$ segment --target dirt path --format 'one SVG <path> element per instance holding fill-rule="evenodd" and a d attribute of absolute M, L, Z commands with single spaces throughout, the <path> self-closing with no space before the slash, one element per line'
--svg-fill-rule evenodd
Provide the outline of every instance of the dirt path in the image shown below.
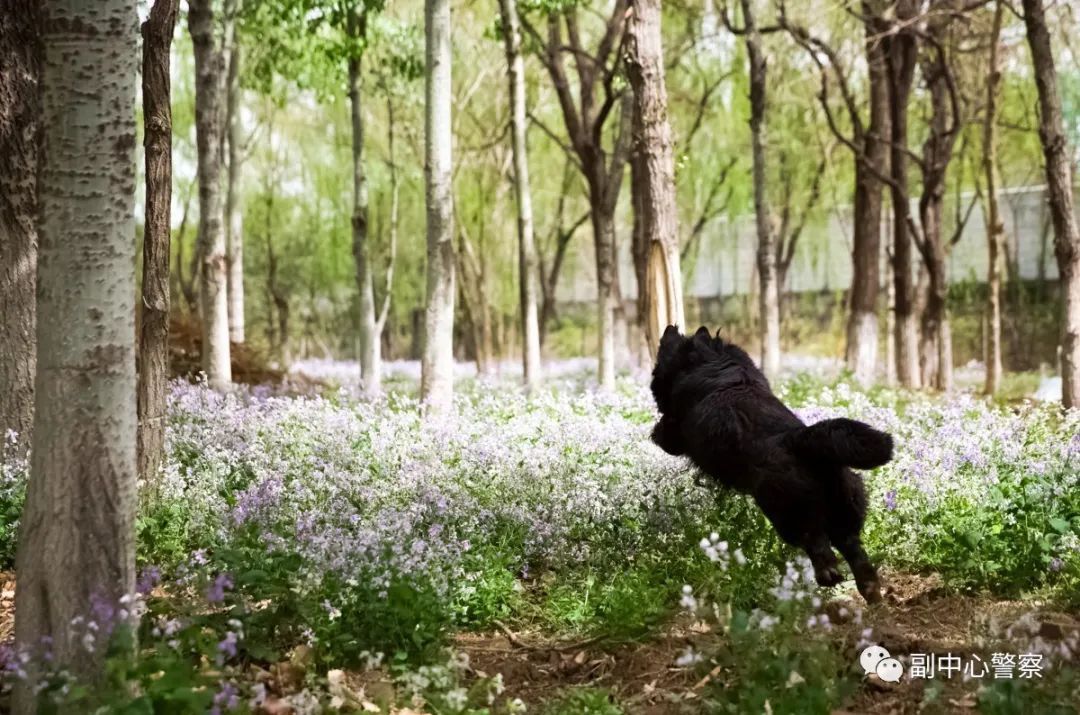
<path fill-rule="evenodd" d="M 698 712 L 701 693 L 706 683 L 699 669 L 679 667 L 675 661 L 688 645 L 705 652 L 716 635 L 681 618 L 664 631 L 645 642 L 608 647 L 600 644 L 575 648 L 545 640 L 542 633 L 513 633 L 513 640 L 504 632 L 458 635 L 455 646 L 469 654 L 473 669 L 487 674 L 502 673 L 509 697 L 519 697 L 530 705 L 530 712 L 564 688 L 587 686 L 607 688 L 626 712 L 635 715 L 670 715 Z M 840 623 L 832 631 L 839 646 L 851 654 L 853 666 L 858 658 L 856 646 L 866 626 L 874 629 L 872 639 L 896 655 L 915 653 L 955 654 L 969 657 L 973 652 L 988 661 L 996 635 L 1032 610 L 1040 612 L 1040 622 L 1054 624 L 1053 634 L 1058 637 L 1080 628 L 1080 615 L 1042 612 L 1043 604 L 946 594 L 939 578 L 891 573 L 886 602 L 864 611 L 862 624 Z M 872 677 L 864 682 L 840 713 L 919 713 L 927 681 L 906 681 L 892 685 Z M 944 685 L 935 712 L 968 713 L 974 712 L 976 683 L 964 684 L 959 677 L 935 681 Z M 717 672 L 711 675 L 720 681 L 725 673 Z M 855 595 L 850 604 L 862 604 Z"/>

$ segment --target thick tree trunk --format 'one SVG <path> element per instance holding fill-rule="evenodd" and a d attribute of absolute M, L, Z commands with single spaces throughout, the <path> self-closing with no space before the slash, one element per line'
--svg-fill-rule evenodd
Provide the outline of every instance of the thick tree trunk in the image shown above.
<path fill-rule="evenodd" d="M 453 245 L 452 177 L 452 128 L 451 37 L 450 0 L 425 0 L 426 64 L 425 163 L 427 218 L 427 267 L 425 325 L 422 364 L 421 399 L 431 410 L 438 411 L 451 407 L 453 394 L 453 329 L 455 286 L 455 263 Z"/>
<path fill-rule="evenodd" d="M 198 240 L 201 260 L 200 291 L 202 318 L 202 365 L 211 386 L 219 390 L 227 389 L 231 382 L 227 281 L 228 276 L 223 215 L 221 176 L 222 170 L 222 133 L 221 101 L 223 56 L 215 41 L 212 0 L 190 0 L 188 17 L 190 33 L 193 41 L 196 77 L 195 88 L 195 113 L 199 194 L 199 219 Z"/>
<path fill-rule="evenodd" d="M 1040 137 L 1044 153 L 1050 209 L 1055 237 L 1054 245 L 1063 296 L 1063 320 L 1061 328 L 1061 367 L 1063 387 L 1063 403 L 1065 407 L 1080 406 L 1080 233 L 1074 211 L 1072 176 L 1069 147 L 1064 131 L 1061 105 L 1050 35 L 1047 27 L 1042 0 L 1023 0 L 1024 16 L 1039 98 Z"/>
<path fill-rule="evenodd" d="M 633 90 L 634 112 L 634 152 L 637 170 L 632 172 L 635 211 L 640 211 L 639 241 L 648 246 L 645 264 L 644 283 L 638 283 L 643 299 L 645 337 L 651 356 L 655 356 L 665 326 L 676 325 L 685 330 L 676 197 L 672 134 L 668 116 L 662 42 L 660 0 L 631 0 L 632 15 L 628 24 L 628 73 Z"/>
<path fill-rule="evenodd" d="M 240 0 L 227 0 L 223 9 L 226 18 L 225 53 L 227 60 L 226 98 L 226 114 L 225 125 L 227 149 L 227 170 L 225 204 L 226 253 L 228 269 L 227 283 L 229 332 L 231 341 L 235 343 L 245 343 L 245 305 L 243 259 L 243 213 L 240 206 L 239 181 L 241 164 L 242 130 L 239 104 L 241 95 L 239 80 L 241 61 L 241 48 L 236 35 Z"/>
<path fill-rule="evenodd" d="M 997 113 L 999 90 L 1001 81 L 1000 60 L 1000 40 L 1004 9 L 1004 0 L 997 0 L 992 27 L 986 84 L 986 104 L 983 127 L 983 172 L 987 187 L 986 218 L 988 254 L 986 334 L 986 353 L 984 357 L 986 367 L 985 394 L 994 395 L 1000 389 L 1003 370 L 1001 338 L 1001 269 L 1004 238 L 1004 226 L 1001 218 L 997 192 L 998 184 L 997 161 Z"/>
<path fill-rule="evenodd" d="M 916 389 L 920 385 L 919 364 L 918 323 L 915 312 L 913 268 L 913 245 L 910 230 L 911 217 L 908 187 L 908 110 L 918 57 L 917 35 L 911 24 L 920 11 L 917 0 L 901 0 L 896 7 L 896 33 L 888 38 L 888 53 L 891 145 L 890 166 L 893 221 L 893 283 L 894 317 L 892 338 L 895 346 L 895 370 L 900 386 Z"/>
<path fill-rule="evenodd" d="M 745 34 L 749 63 L 751 115 L 750 120 L 752 143 L 754 201 L 757 233 L 757 264 L 759 279 L 759 303 L 762 350 L 761 367 L 767 378 L 775 379 L 779 371 L 780 359 L 779 318 L 779 302 L 776 260 L 775 235 L 767 190 L 768 175 L 766 162 L 767 132 L 766 118 L 767 82 L 766 62 L 759 33 L 755 24 L 751 0 L 742 0 Z"/>
<path fill-rule="evenodd" d="M 138 359 L 138 470 L 141 478 L 148 483 L 155 482 L 163 459 L 168 375 L 168 345 L 170 305 L 169 270 L 171 231 L 172 161 L 172 123 L 170 77 L 170 51 L 180 0 L 156 0 L 142 29 L 143 44 L 142 79 L 146 189 L 141 312 Z"/>
<path fill-rule="evenodd" d="M 37 168 L 40 122 L 38 87 L 41 58 L 39 3 L 26 0 L 11 0 L 0 5 L 0 307 L 0 439 L 7 441 L 8 430 L 15 432 L 15 447 L 21 455 L 30 447 L 33 415 L 35 360 L 35 295 L 37 256 Z"/>
<path fill-rule="evenodd" d="M 888 166 L 888 145 L 882 138 L 889 135 L 888 73 L 882 44 L 876 36 L 878 27 L 868 20 L 866 24 L 866 51 L 869 70 L 870 121 L 856 160 L 855 173 L 853 248 L 853 270 L 847 338 L 846 363 L 857 381 L 863 384 L 872 382 L 876 371 L 878 344 L 877 302 L 880 289 L 880 236 L 881 232 L 882 184 L 877 175 L 885 174 Z M 864 3 L 864 12 L 872 19 L 873 11 Z"/>
<path fill-rule="evenodd" d="M 17 556 L 16 642 L 33 648 L 50 638 L 54 664 L 90 682 L 100 675 L 109 633 L 122 619 L 105 622 L 90 609 L 97 602 L 119 609 L 120 598 L 134 591 L 134 518 L 136 498 L 135 303 L 134 147 L 136 134 L 134 109 L 137 62 L 137 9 L 135 0 L 101 0 L 95 4 L 66 0 L 41 3 L 44 55 L 41 74 L 42 136 L 39 176 L 36 403 L 31 469 Z M 13 710 L 21 715 L 37 712 L 31 687 L 37 682 L 30 663 L 30 678 L 17 684 Z M 78 615 L 98 622 L 96 631 L 71 625 Z M 83 645 L 88 632 L 99 646 L 91 653 Z"/>
<path fill-rule="evenodd" d="M 499 0 L 508 68 L 514 168 L 514 185 L 518 216 L 520 309 L 523 343 L 522 355 L 525 387 L 530 394 L 539 387 L 541 376 L 540 331 L 537 308 L 537 262 L 527 148 L 526 83 L 523 58 L 521 52 L 521 33 L 516 0 Z"/>

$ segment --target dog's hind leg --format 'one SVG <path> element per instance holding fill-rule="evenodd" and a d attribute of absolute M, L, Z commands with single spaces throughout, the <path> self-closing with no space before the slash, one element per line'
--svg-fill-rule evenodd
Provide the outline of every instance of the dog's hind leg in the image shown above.
<path fill-rule="evenodd" d="M 809 557 L 814 568 L 815 578 L 819 586 L 828 587 L 835 586 L 843 580 L 838 568 L 839 564 L 828 539 L 824 533 L 814 533 L 808 534 L 801 544 Z"/>
<path fill-rule="evenodd" d="M 856 533 L 845 537 L 834 543 L 851 568 L 859 591 L 868 604 L 880 601 L 881 597 L 880 589 L 881 583 L 876 569 L 866 553 L 861 542 L 860 536 Z"/>

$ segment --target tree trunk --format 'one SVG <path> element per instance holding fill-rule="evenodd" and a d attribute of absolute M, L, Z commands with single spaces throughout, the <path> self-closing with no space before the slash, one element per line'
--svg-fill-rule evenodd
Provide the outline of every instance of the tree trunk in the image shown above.
<path fill-rule="evenodd" d="M 576 157 L 586 183 L 593 231 L 597 278 L 598 340 L 599 344 L 598 377 L 601 388 L 607 390 L 614 388 L 617 323 L 624 323 L 622 306 L 618 304 L 617 265 L 615 261 L 614 216 L 629 150 L 632 118 L 632 98 L 613 89 L 619 58 L 616 48 L 624 35 L 628 0 L 614 0 L 595 54 L 587 62 L 581 59 L 590 55 L 581 44 L 576 7 L 570 6 L 548 15 L 548 35 L 544 41 L 530 25 L 530 35 L 542 45 L 540 58 L 552 78 L 569 140 L 567 151 Z M 604 125 L 618 104 L 621 104 L 620 119 L 610 157 L 603 147 Z M 577 73 L 577 89 L 576 96 L 568 77 L 563 53 L 572 55 Z M 602 101 L 597 101 L 597 87 L 606 89 Z M 568 34 L 564 42 L 561 23 L 566 23 Z"/>
<path fill-rule="evenodd" d="M 393 281 L 397 252 L 397 242 L 399 221 L 400 187 L 398 176 L 395 151 L 394 108 L 391 95 L 387 92 L 386 101 L 388 118 L 387 125 L 388 155 L 388 165 L 391 197 L 387 262 L 384 275 L 384 293 L 381 307 L 376 321 L 373 350 L 374 354 L 372 378 L 381 390 L 382 357 L 383 337 L 390 311 L 392 295 Z"/>
<path fill-rule="evenodd" d="M 943 219 L 947 172 L 952 159 L 960 123 L 957 100 L 950 85 L 950 71 L 943 44 L 951 16 L 945 16 L 928 22 L 928 35 L 936 38 L 935 47 L 924 62 L 923 71 L 929 89 L 931 108 L 928 135 L 923 148 L 923 186 L 919 210 L 922 227 L 922 253 L 928 276 L 928 290 L 926 308 L 922 316 L 922 384 L 948 392 L 952 387 L 951 335 L 948 314 L 948 253 L 952 243 L 944 236 Z"/>
<path fill-rule="evenodd" d="M 37 253 L 37 166 L 41 111 L 38 93 L 41 53 L 38 3 L 26 0 L 12 0 L 0 6 L 0 85 L 0 307 L 0 410 L 0 439 L 7 441 L 9 430 L 15 434 L 15 447 L 21 456 L 30 446 L 33 414 L 35 359 L 35 296 Z"/>
<path fill-rule="evenodd" d="M 231 382 L 227 284 L 227 266 L 221 190 L 222 156 L 221 92 L 222 86 L 223 56 L 215 41 L 212 0 L 189 0 L 189 32 L 193 41 L 196 77 L 195 88 L 195 116 L 197 143 L 197 171 L 199 187 L 199 219 L 198 240 L 201 256 L 200 286 L 202 317 L 202 365 L 211 386 L 219 390 L 227 389 Z"/>
<path fill-rule="evenodd" d="M 526 80 L 521 49 L 521 33 L 516 0 L 499 0 L 504 33 L 504 42 L 508 67 L 512 130 L 512 142 L 514 166 L 514 185 L 518 216 L 520 309 L 523 341 L 522 355 L 525 387 L 531 395 L 539 387 L 541 376 L 540 333 L 537 309 L 537 263 L 527 148 Z"/>
<path fill-rule="evenodd" d="M 683 303 L 672 135 L 668 114 L 662 44 L 660 0 L 631 0 L 632 15 L 628 24 L 628 73 L 633 90 L 634 112 L 634 156 L 638 170 L 632 172 L 635 211 L 640 211 L 640 239 L 648 246 L 644 281 L 638 288 L 644 295 L 642 320 L 651 358 L 655 356 L 665 326 L 674 325 L 686 330 Z"/>
<path fill-rule="evenodd" d="M 767 78 L 766 62 L 759 33 L 756 27 L 751 0 L 742 0 L 745 34 L 749 62 L 751 115 L 749 119 L 752 137 L 753 183 L 757 241 L 757 264 L 759 279 L 759 309 L 761 317 L 762 369 L 767 378 L 775 379 L 779 371 L 780 358 L 779 317 L 779 304 L 775 241 L 771 212 L 767 192 L 768 175 L 766 162 L 767 128 L 766 122 Z"/>
<path fill-rule="evenodd" d="M 381 361 L 370 251 L 368 213 L 369 205 L 367 183 L 363 162 L 363 146 L 364 138 L 362 108 L 361 58 L 353 56 L 348 61 L 349 94 L 352 137 L 353 198 L 353 210 L 351 222 L 353 251 L 359 300 L 359 321 L 360 369 L 364 390 L 370 394 L 381 393 Z M 363 18 L 358 27 L 356 19 L 350 19 L 350 33 L 358 40 L 366 35 Z"/>
<path fill-rule="evenodd" d="M 885 364 L 886 368 L 885 381 L 888 386 L 895 386 L 897 381 L 896 358 L 896 317 L 895 282 L 894 278 L 895 264 L 892 249 L 888 242 L 892 238 L 887 238 L 886 252 L 889 258 L 885 265 L 886 275 L 885 279 L 887 312 L 886 313 L 886 355 Z"/>
<path fill-rule="evenodd" d="M 427 265 L 425 329 L 422 363 L 421 400 L 432 410 L 439 411 L 451 407 L 453 392 L 453 331 L 455 284 L 455 263 L 453 245 L 452 176 L 452 109 L 450 0 L 425 0 L 426 64 L 425 163 L 427 218 Z"/>
<path fill-rule="evenodd" d="M 1004 238 L 1004 227 L 1000 214 L 997 191 L 998 184 L 997 163 L 997 111 L 999 91 L 1001 81 L 1000 62 L 1000 40 L 1004 9 L 1004 0 L 996 0 L 991 36 L 986 84 L 986 105 L 983 128 L 983 170 L 987 188 L 987 213 L 986 217 L 988 254 L 986 337 L 986 353 L 984 358 L 986 366 L 985 394 L 994 395 L 1000 389 L 1003 369 L 1002 362 L 1001 329 L 1001 268 Z"/>
<path fill-rule="evenodd" d="M 142 29 L 143 45 L 142 78 L 146 190 L 140 337 L 138 356 L 138 435 L 137 439 L 138 473 L 145 482 L 155 483 L 163 459 L 168 375 L 168 344 L 170 307 L 169 270 L 171 232 L 172 159 L 172 124 L 170 78 L 170 51 L 180 0 L 156 0 Z"/>
<path fill-rule="evenodd" d="M 853 272 L 850 299 L 851 308 L 847 330 L 846 364 L 860 384 L 869 384 L 875 377 L 878 347 L 877 301 L 880 290 L 880 251 L 882 183 L 877 175 L 885 174 L 888 164 L 888 146 L 881 138 L 889 135 L 888 74 L 882 45 L 876 37 L 878 31 L 877 22 L 866 21 L 866 51 L 869 70 L 870 121 L 856 158 L 855 177 L 853 243 Z M 864 13 L 873 18 L 872 9 L 864 1 Z"/>
<path fill-rule="evenodd" d="M 95 3 L 67 1 L 41 3 L 44 55 L 41 74 L 42 128 L 39 180 L 36 409 L 34 419 L 32 461 L 17 558 L 16 642 L 33 648 L 50 638 L 53 663 L 90 682 L 100 676 L 109 632 L 127 618 L 105 619 L 90 610 L 95 602 L 119 609 L 119 598 L 134 591 L 134 520 L 136 489 L 135 311 L 134 170 L 137 6 L 134 0 L 105 0 Z M 14 711 L 20 714 L 36 712 L 31 684 L 37 683 L 32 663 L 29 679 L 16 685 Z M 71 624 L 78 615 L 97 621 L 97 632 Z M 97 638 L 92 654 L 83 645 L 87 632 Z"/>
<path fill-rule="evenodd" d="M 227 0 L 224 7 L 226 21 L 225 52 L 227 57 L 226 108 L 225 130 L 228 153 L 225 205 L 226 254 L 228 270 L 227 281 L 229 339 L 235 343 L 245 343 L 245 310 L 243 256 L 243 213 L 240 208 L 239 183 L 241 163 L 242 131 L 239 103 L 241 95 L 239 76 L 241 61 L 241 48 L 236 36 L 240 0 Z"/>
<path fill-rule="evenodd" d="M 1039 98 L 1040 138 L 1043 148 L 1049 201 L 1055 237 L 1054 245 L 1063 296 L 1063 320 L 1061 328 L 1061 365 L 1064 407 L 1080 406 L 1080 233 L 1074 213 L 1072 175 L 1069 147 L 1064 131 L 1061 104 L 1050 36 L 1046 23 L 1042 0 L 1023 0 L 1024 16 Z"/>
<path fill-rule="evenodd" d="M 910 199 L 908 191 L 908 110 L 918 57 L 917 35 L 911 24 L 920 11 L 918 0 L 902 0 L 897 3 L 895 20 L 896 32 L 887 39 L 888 53 L 891 145 L 890 166 L 893 221 L 893 285 L 894 305 L 893 340 L 895 347 L 895 370 L 900 386 L 916 389 L 920 385 L 919 364 L 918 325 L 914 302 L 913 247 L 910 229 L 911 220 Z"/>

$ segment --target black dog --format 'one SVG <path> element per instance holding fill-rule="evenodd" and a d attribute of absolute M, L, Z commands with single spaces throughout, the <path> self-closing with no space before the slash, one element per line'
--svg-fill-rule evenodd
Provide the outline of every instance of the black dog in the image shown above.
<path fill-rule="evenodd" d="M 698 468 L 722 484 L 751 495 L 783 540 L 805 550 L 813 564 L 817 583 L 826 587 L 841 582 L 834 546 L 852 569 L 859 590 L 868 603 L 880 600 L 879 578 L 860 541 L 867 505 L 863 481 L 851 468 L 870 469 L 892 460 L 893 437 L 849 418 L 831 419 L 807 426 L 774 395 L 765 377 L 741 348 L 710 335 L 704 326 L 693 337 L 682 336 L 674 325 L 668 327 L 661 339 L 651 386 L 661 416 L 652 433 L 653 442 L 672 455 L 687 455 Z"/>

